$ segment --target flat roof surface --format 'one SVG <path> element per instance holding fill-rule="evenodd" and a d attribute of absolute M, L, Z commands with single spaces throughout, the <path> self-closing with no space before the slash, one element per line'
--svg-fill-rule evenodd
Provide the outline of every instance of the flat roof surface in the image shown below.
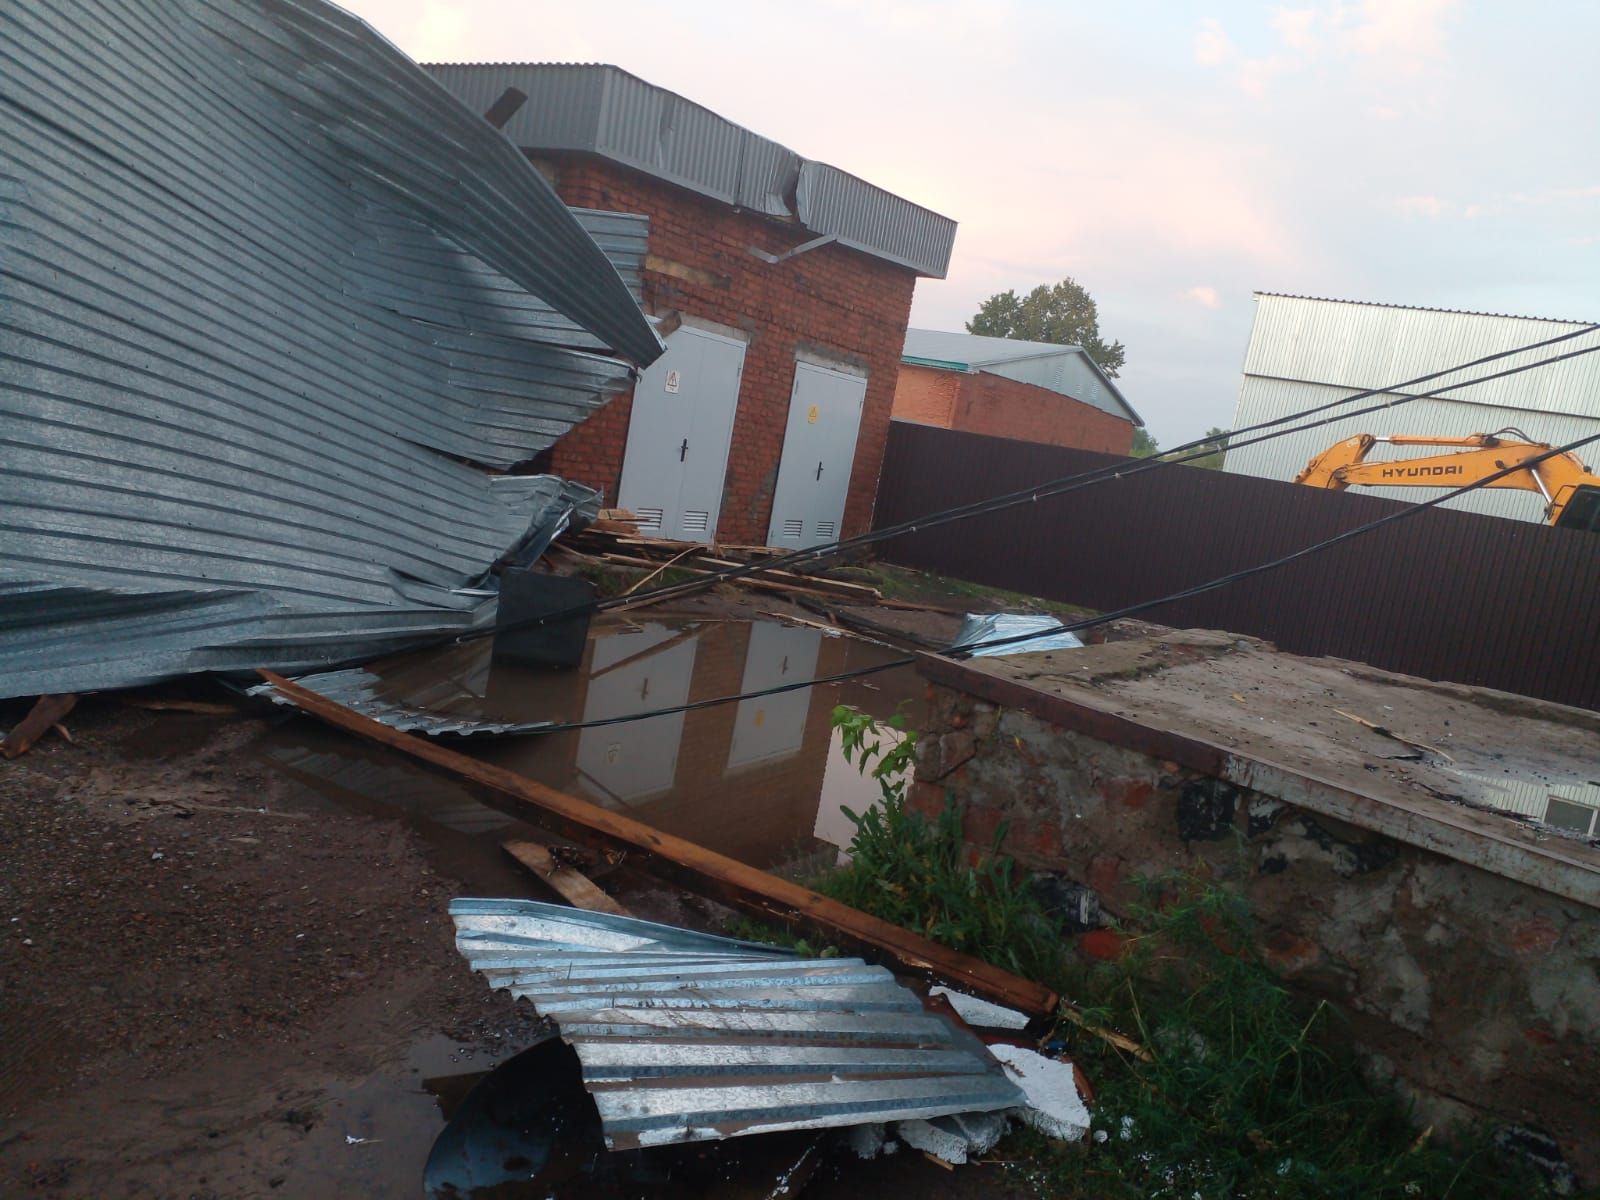
<path fill-rule="evenodd" d="M 1541 819 L 1551 797 L 1569 814 L 1600 808 L 1600 714 L 1489 690 L 1427 681 L 1344 660 L 1286 655 L 1260 639 L 1191 629 L 1070 650 L 970 660 L 925 659 L 921 670 L 930 677 L 1118 744 L 1166 757 L 1298 805 L 1593 905 L 1600 905 L 1600 841 Z"/>

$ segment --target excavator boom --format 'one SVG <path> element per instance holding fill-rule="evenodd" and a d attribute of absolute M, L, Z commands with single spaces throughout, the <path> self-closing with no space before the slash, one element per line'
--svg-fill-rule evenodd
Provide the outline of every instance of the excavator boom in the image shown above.
<path fill-rule="evenodd" d="M 1551 445 L 1481 433 L 1455 438 L 1408 435 L 1383 436 L 1359 434 L 1335 444 L 1312 459 L 1294 482 L 1334 490 L 1355 486 L 1381 486 L 1454 488 L 1482 481 L 1482 486 L 1538 492 L 1546 504 L 1546 522 L 1552 526 L 1579 527 L 1600 532 L 1600 480 L 1571 453 L 1551 454 Z M 1365 462 L 1370 451 L 1379 445 L 1457 447 L 1450 453 L 1380 462 Z M 1495 479 L 1497 473 L 1520 467 Z"/>

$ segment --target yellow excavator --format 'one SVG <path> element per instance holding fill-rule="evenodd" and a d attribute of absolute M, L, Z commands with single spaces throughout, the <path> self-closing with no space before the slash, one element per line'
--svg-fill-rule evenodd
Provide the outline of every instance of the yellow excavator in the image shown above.
<path fill-rule="evenodd" d="M 1509 427 L 1495 434 L 1474 434 L 1457 438 L 1408 435 L 1383 436 L 1364 433 L 1338 442 L 1312 459 L 1294 482 L 1340 491 L 1352 485 L 1412 487 L 1456 488 L 1524 463 L 1528 464 L 1483 486 L 1494 488 L 1509 488 L 1536 492 L 1545 500 L 1545 522 L 1551 526 L 1600 532 L 1600 477 L 1589 471 L 1576 456 L 1566 451 L 1530 463 L 1554 447 L 1532 441 L 1523 431 Z M 1377 445 L 1458 447 L 1453 453 L 1368 463 L 1366 457 Z"/>

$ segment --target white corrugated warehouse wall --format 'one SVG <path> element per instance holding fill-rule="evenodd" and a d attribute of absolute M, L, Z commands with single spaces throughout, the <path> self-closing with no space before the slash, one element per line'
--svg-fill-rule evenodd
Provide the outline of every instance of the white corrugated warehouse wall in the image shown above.
<path fill-rule="evenodd" d="M 1259 293 L 1233 429 L 1314 408 L 1363 389 L 1389 385 L 1585 327 L 1587 322 L 1558 321 Z M 1457 436 L 1517 426 L 1536 441 L 1558 444 L 1600 432 L 1600 352 L 1517 375 L 1228 452 L 1224 468 L 1232 472 L 1291 481 L 1313 456 L 1330 445 L 1358 433 Z M 1543 520 L 1543 505 L 1534 492 L 1484 490 L 1447 502 L 1454 508 L 1534 521 Z M 1600 343 L 1599 331 L 1538 351 L 1517 355 L 1438 381 L 1455 382 Z M 1362 488 L 1363 492 L 1416 502 L 1437 493 L 1415 488 Z M 1379 446 L 1370 457 L 1374 461 L 1432 453 L 1427 448 L 1395 449 Z M 1579 455 L 1593 467 L 1600 455 L 1587 451 Z M 1430 391 L 1436 384 L 1423 384 L 1414 391 Z"/>

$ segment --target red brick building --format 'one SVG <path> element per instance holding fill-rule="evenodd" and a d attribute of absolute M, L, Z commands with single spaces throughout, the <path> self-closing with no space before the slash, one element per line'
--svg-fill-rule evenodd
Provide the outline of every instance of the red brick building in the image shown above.
<path fill-rule="evenodd" d="M 1144 424 L 1115 385 L 1080 347 L 914 329 L 907 332 L 893 408 L 893 418 L 975 433 L 1118 454 L 1129 453 L 1135 428 Z"/>
<path fill-rule="evenodd" d="M 684 99 L 608 65 L 436 65 L 428 70 L 473 109 L 485 112 L 511 87 L 529 97 L 503 126 L 571 207 L 648 216 L 648 249 L 641 269 L 642 303 L 669 347 L 666 355 L 642 373 L 632 393 L 614 399 L 556 443 L 539 466 L 602 489 L 607 499 L 655 519 L 650 529 L 690 539 L 798 547 L 864 531 L 870 523 L 915 279 L 945 275 L 955 223 L 832 167 L 807 160 Z"/>

